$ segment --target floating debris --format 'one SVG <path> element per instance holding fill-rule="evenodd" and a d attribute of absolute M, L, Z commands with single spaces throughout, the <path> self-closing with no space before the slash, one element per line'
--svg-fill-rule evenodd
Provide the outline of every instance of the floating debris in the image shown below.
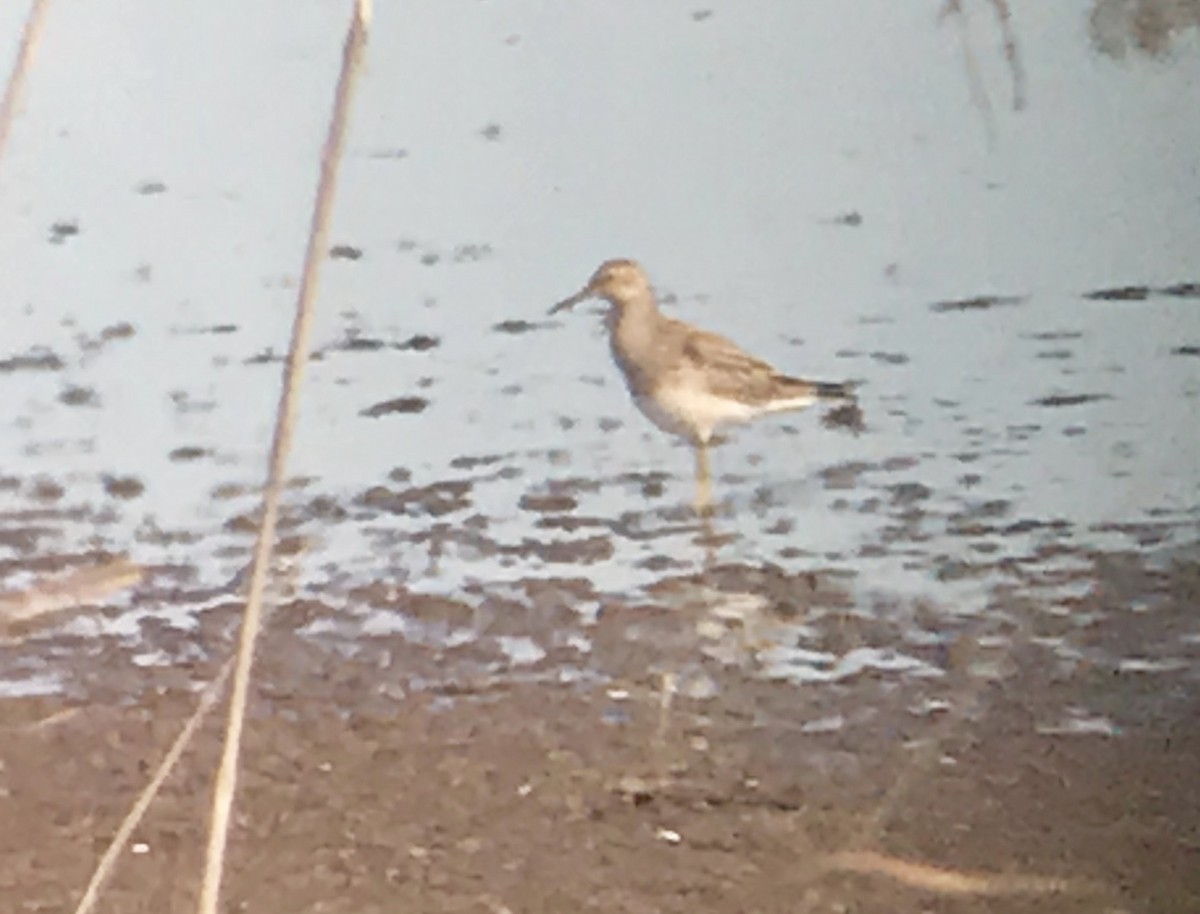
<path fill-rule="evenodd" d="M 136 476 L 125 476 L 103 475 L 102 481 L 106 493 L 113 497 L 127 500 L 137 498 L 145 492 L 145 484 Z"/>
<path fill-rule="evenodd" d="M 893 505 L 908 506 L 929 499 L 933 493 L 929 487 L 923 484 L 914 482 L 903 482 L 886 487 L 892 496 Z"/>
<path fill-rule="evenodd" d="M 188 462 L 200 459 L 211 454 L 211 451 L 205 448 L 197 446 L 184 446 L 173 449 L 168 455 L 168 459 L 174 462 Z"/>
<path fill-rule="evenodd" d="M 488 244 L 475 244 L 469 243 L 456 246 L 451 255 L 451 259 L 455 263 L 477 262 L 488 258 L 494 253 L 494 249 Z"/>
<path fill-rule="evenodd" d="M 41 580 L 28 588 L 0 593 L 0 623 L 7 624 L 27 622 L 43 615 L 101 601 L 116 592 L 136 585 L 142 580 L 144 572 L 141 566 L 122 556 L 105 561 L 100 564 L 70 571 L 64 575 Z"/>
<path fill-rule="evenodd" d="M 362 249 L 346 244 L 339 244 L 333 246 L 330 250 L 329 256 L 333 259 L 356 261 L 363 257 L 363 253 Z"/>
<path fill-rule="evenodd" d="M 463 510 L 472 506 L 472 482 L 468 480 L 445 480 L 427 485 L 398 490 L 390 489 L 384 486 L 375 486 L 359 495 L 355 500 L 358 505 L 395 514 L 414 516 L 428 515 L 437 517 Z"/>
<path fill-rule="evenodd" d="M 376 418 L 395 413 L 415 414 L 424 411 L 430 403 L 426 398 L 411 396 L 396 398 L 378 403 L 361 411 L 360 415 L 372 418 Z"/>
<path fill-rule="evenodd" d="M 80 229 L 77 222 L 71 221 L 60 221 L 52 224 L 50 230 L 50 236 L 49 241 L 53 244 L 63 244 L 67 238 L 73 237 L 80 234 Z"/>
<path fill-rule="evenodd" d="M 393 344 L 393 348 L 400 351 L 413 351 L 422 352 L 437 348 L 440 344 L 440 338 L 423 334 L 416 334 L 397 344 Z"/>
<path fill-rule="evenodd" d="M 937 302 L 931 305 L 931 310 L 938 313 L 959 312 L 985 310 L 995 307 L 1019 305 L 1026 300 L 1023 296 L 988 295 L 980 295 L 975 297 Z"/>
<path fill-rule="evenodd" d="M 454 469 L 461 469 L 465 470 L 494 465 L 504 459 L 504 456 L 497 454 L 489 454 L 485 455 L 467 455 L 456 457 L 450 460 L 449 466 Z M 411 478 L 410 472 L 407 478 Z"/>
<path fill-rule="evenodd" d="M 1084 293 L 1083 297 L 1088 300 L 1117 301 L 1140 301 L 1148 299 L 1152 293 L 1151 287 L 1139 285 L 1140 286 L 1129 286 L 1098 290 Z"/>
<path fill-rule="evenodd" d="M 381 149 L 370 153 L 368 157 L 372 159 L 383 160 L 399 160 L 407 158 L 409 154 L 408 150 L 403 148 L 394 148 L 392 149 Z"/>
<path fill-rule="evenodd" d="M 510 319 L 498 323 L 492 326 L 492 330 L 496 332 L 514 335 L 529 332 L 545 325 L 533 323 L 523 320 L 516 320 Z"/>
<path fill-rule="evenodd" d="M 866 429 L 863 411 L 857 402 L 849 401 L 830 410 L 822 416 L 821 423 L 828 428 L 840 428 L 858 434 Z"/>
<path fill-rule="evenodd" d="M 61 500 L 65 494 L 65 490 L 63 486 L 54 480 L 46 478 L 38 478 L 32 483 L 30 494 L 33 499 L 42 502 L 55 502 Z"/>
<path fill-rule="evenodd" d="M 101 329 L 100 338 L 103 341 L 131 338 L 135 335 L 136 331 L 133 325 L 127 322 L 122 321 Z"/>
<path fill-rule="evenodd" d="M 55 371 L 60 370 L 64 367 L 64 363 L 60 357 L 51 350 L 41 347 L 36 347 L 23 354 L 0 360 L 0 373 L 8 373 L 20 371 Z"/>
<path fill-rule="evenodd" d="M 1098 890 L 1097 886 L 1082 880 L 1010 873 L 986 873 L 957 870 L 898 858 L 871 851 L 849 851 L 830 855 L 820 862 L 826 871 L 885 877 L 906 886 L 935 894 L 953 896 L 1003 897 L 1023 895 L 1056 895 L 1090 893 Z"/>
<path fill-rule="evenodd" d="M 1162 294 L 1175 297 L 1200 298 L 1200 282 L 1183 282 L 1164 287 L 1158 290 Z"/>
<path fill-rule="evenodd" d="M 1054 330 L 1019 335 L 1024 339 L 1040 341 L 1052 341 L 1073 340 L 1083 338 L 1083 333 L 1079 331 L 1065 330 Z"/>
<path fill-rule="evenodd" d="M 386 345 L 384 341 L 374 338 L 363 337 L 350 333 L 342 340 L 323 348 L 323 352 L 337 351 L 344 352 L 373 352 L 383 349 Z"/>
<path fill-rule="evenodd" d="M 1103 394 L 1054 394 L 1031 401 L 1031 405 L 1047 407 L 1056 407 L 1071 406 L 1112 399 L 1111 395 Z"/>
<path fill-rule="evenodd" d="M 77 406 L 98 407 L 100 403 L 100 398 L 92 388 L 69 385 L 57 396 L 60 402 L 69 406 Z"/>
<path fill-rule="evenodd" d="M 518 507 L 524 510 L 539 513 L 559 513 L 573 511 L 579 506 L 576 498 L 567 494 L 539 494 L 527 493 L 518 500 Z"/>

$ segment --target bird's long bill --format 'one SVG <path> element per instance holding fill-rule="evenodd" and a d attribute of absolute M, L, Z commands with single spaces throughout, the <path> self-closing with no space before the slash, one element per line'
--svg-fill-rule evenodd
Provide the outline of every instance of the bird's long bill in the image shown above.
<path fill-rule="evenodd" d="M 549 314 L 553 315 L 565 310 L 569 309 L 580 302 L 593 297 L 593 292 L 590 285 L 589 285 L 573 295 L 557 303 L 550 309 Z"/>

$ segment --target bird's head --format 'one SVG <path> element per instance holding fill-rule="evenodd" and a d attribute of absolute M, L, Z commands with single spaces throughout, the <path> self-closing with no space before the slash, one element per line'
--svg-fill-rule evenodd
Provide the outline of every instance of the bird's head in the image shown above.
<path fill-rule="evenodd" d="M 549 313 L 554 314 L 572 307 L 579 302 L 593 298 L 603 298 L 615 306 L 622 307 L 633 302 L 652 299 L 652 294 L 649 279 L 639 264 L 629 259 L 613 259 L 605 262 L 597 269 L 583 289 L 555 305 Z"/>

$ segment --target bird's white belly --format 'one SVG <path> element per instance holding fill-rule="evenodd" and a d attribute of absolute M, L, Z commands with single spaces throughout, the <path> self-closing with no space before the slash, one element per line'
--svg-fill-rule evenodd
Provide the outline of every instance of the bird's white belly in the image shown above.
<path fill-rule="evenodd" d="M 745 422 L 761 412 L 748 404 L 716 396 L 705 391 L 686 387 L 662 386 L 653 395 L 635 395 L 635 401 L 643 413 L 661 429 L 671 434 L 707 442 L 716 428 L 725 424 Z"/>

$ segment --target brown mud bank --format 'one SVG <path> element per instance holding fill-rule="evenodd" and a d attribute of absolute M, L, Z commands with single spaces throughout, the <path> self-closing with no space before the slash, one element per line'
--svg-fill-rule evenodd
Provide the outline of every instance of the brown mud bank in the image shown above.
<path fill-rule="evenodd" d="M 224 895 L 230 911 L 681 912 L 909 911 L 1190 912 L 1200 907 L 1199 703 L 1187 689 L 1149 704 L 1139 677 L 1115 677 L 1106 687 L 1115 704 L 1153 706 L 1118 736 L 1037 732 L 1036 720 L 1055 716 L 1077 687 L 1047 675 L 1037 653 L 1012 651 L 1013 676 L 991 684 L 902 682 L 869 673 L 817 690 L 750 678 L 733 666 L 708 661 L 719 698 L 664 692 L 662 677 L 635 662 L 609 682 L 495 679 L 490 686 L 387 690 L 379 649 L 348 656 L 298 636 L 282 607 L 261 649 Z M 69 912 L 120 821 L 195 704 L 195 694 L 166 687 L 133 692 L 106 705 L 33 697 L 0 702 L 0 894 L 8 911 Z M 137 832 L 98 910 L 172 912 L 192 911 L 203 857 L 211 774 L 220 750 L 219 720 L 209 719 Z M 633 648 L 621 628 L 597 648 L 613 660 Z M 419 661 L 398 637 L 388 647 L 389 666 Z M 113 652 L 78 653 L 76 664 L 120 664 Z M 208 661 L 191 672 L 204 679 L 217 665 Z M 106 678 L 97 670 L 79 670 L 82 680 Z M 839 713 L 857 726 L 829 725 Z"/>

